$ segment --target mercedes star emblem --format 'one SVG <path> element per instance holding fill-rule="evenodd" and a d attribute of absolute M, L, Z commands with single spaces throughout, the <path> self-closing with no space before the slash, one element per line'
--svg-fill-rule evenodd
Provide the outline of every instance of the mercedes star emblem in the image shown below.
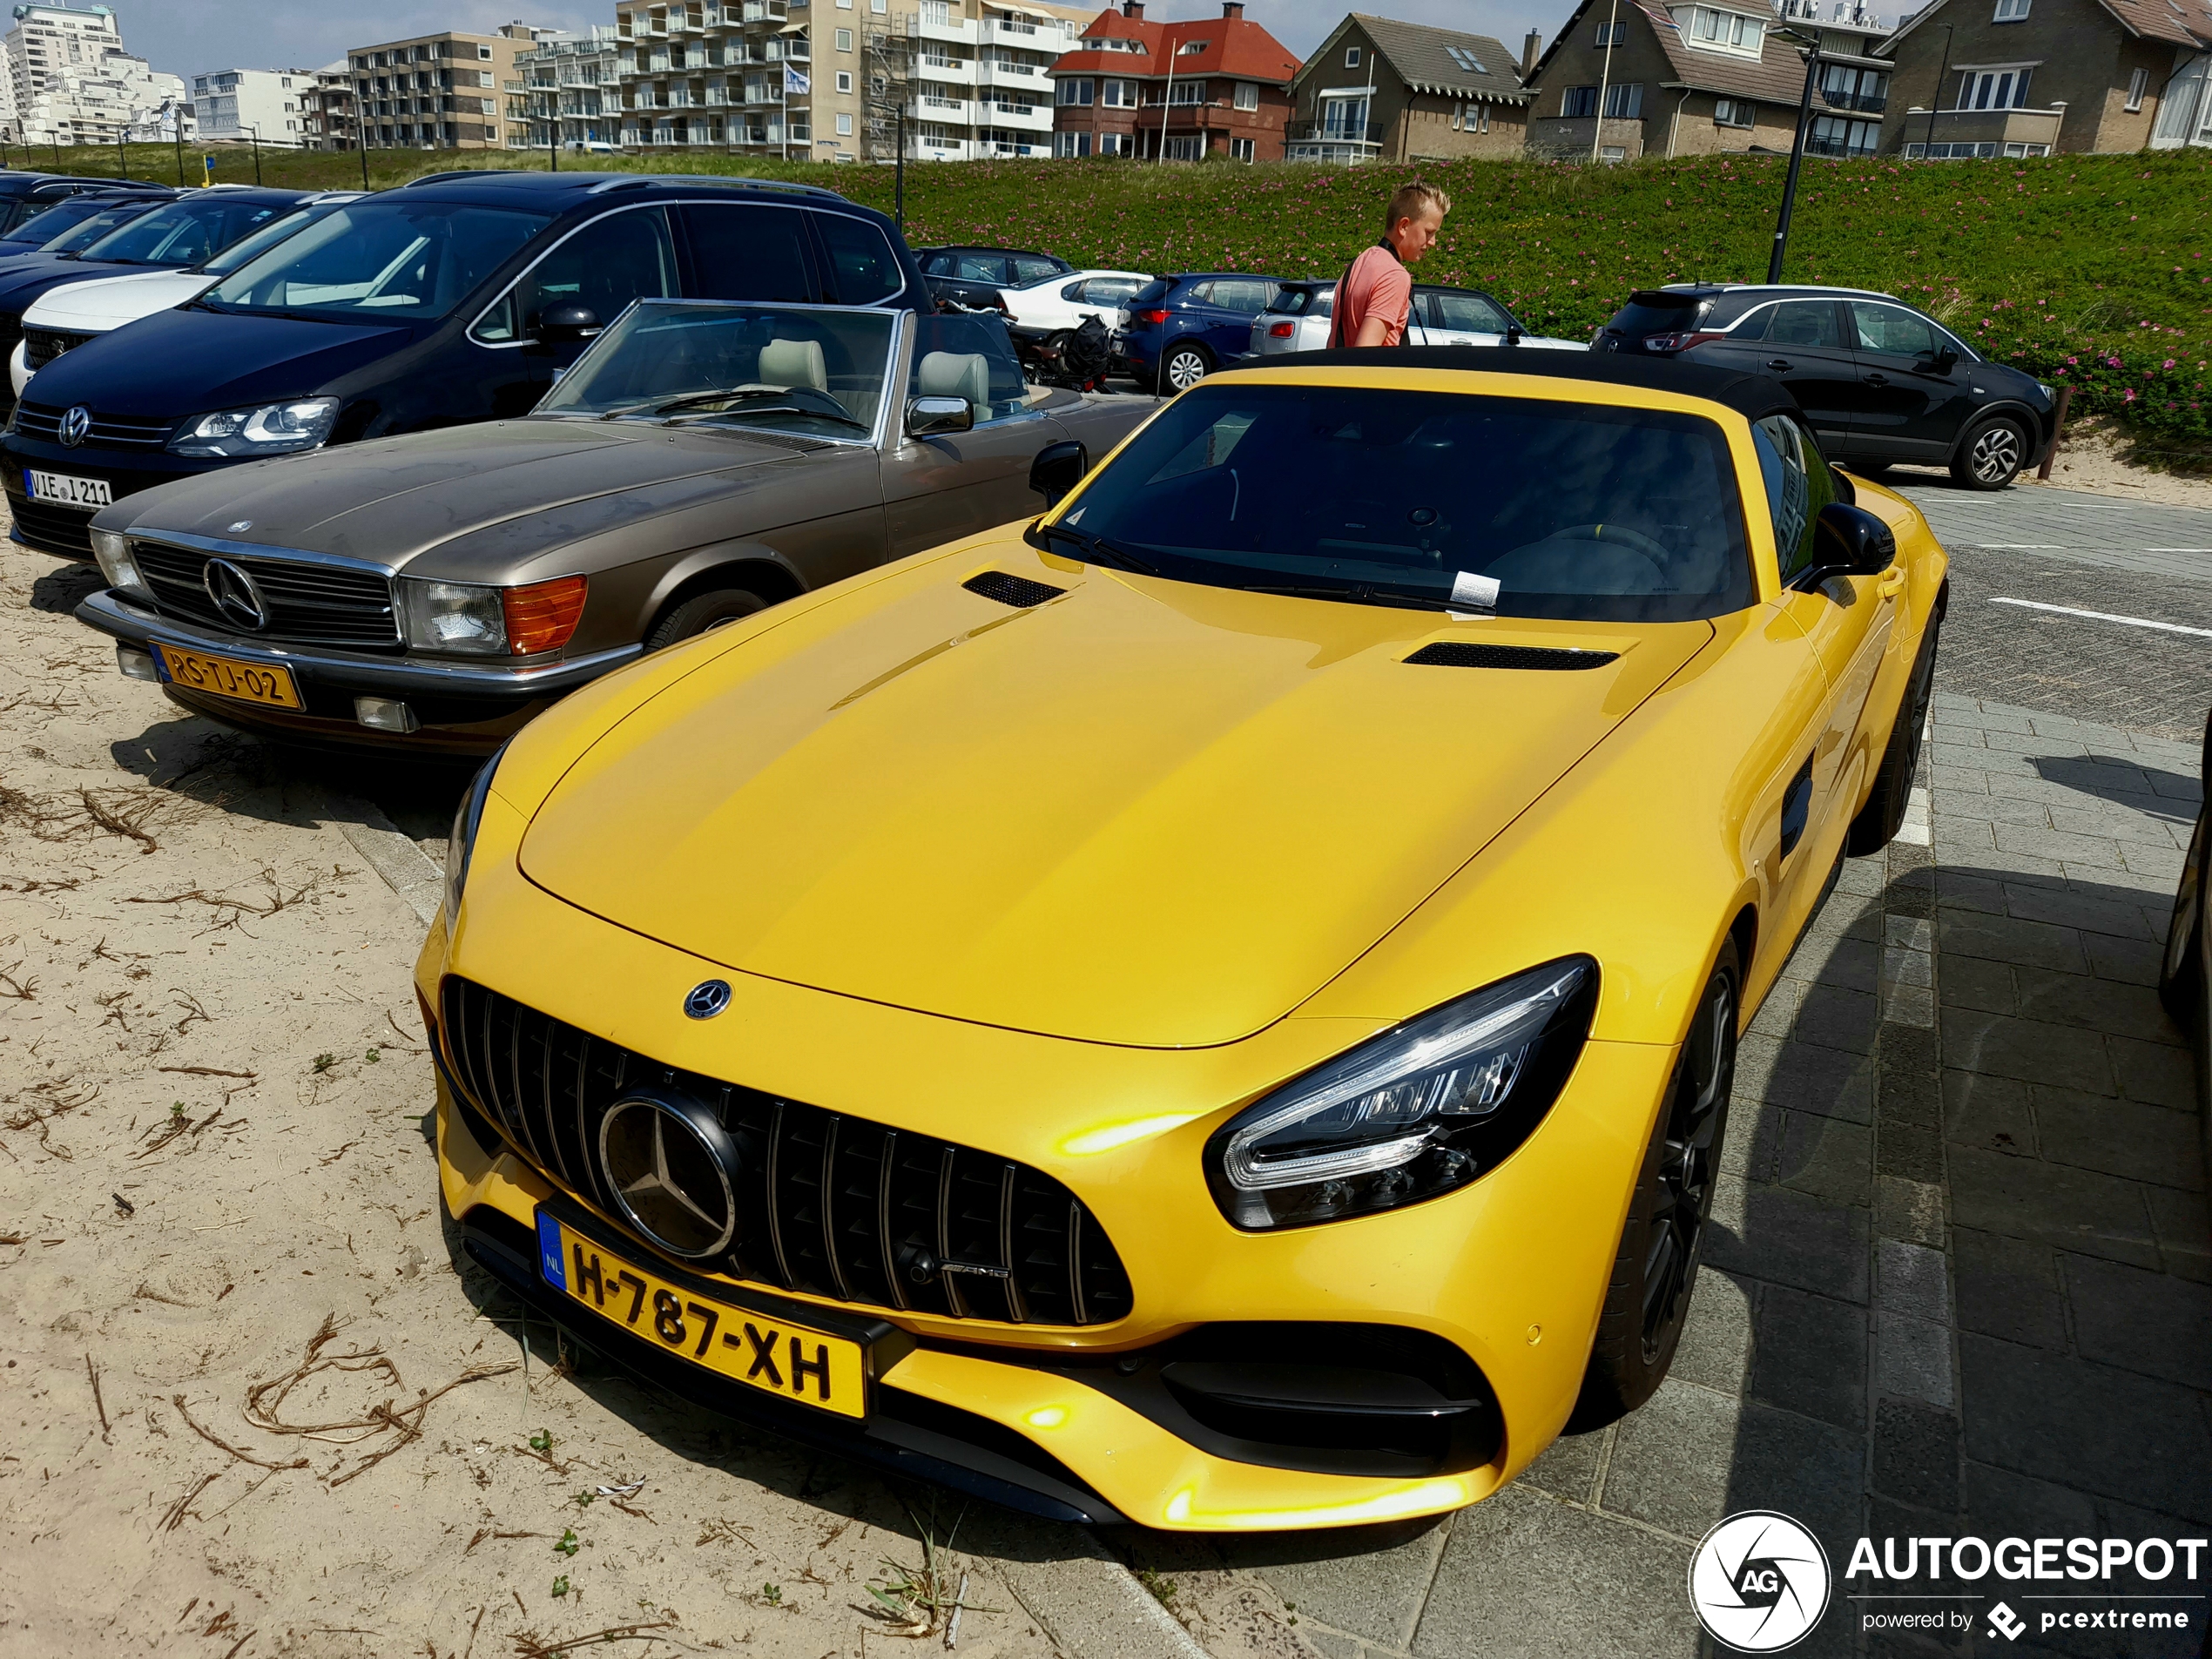
<path fill-rule="evenodd" d="M 726 981 L 715 979 L 703 981 L 691 989 L 684 999 L 683 1008 L 687 1016 L 696 1020 L 705 1020 L 718 1015 L 727 1008 L 732 997 L 732 988 Z"/>
<path fill-rule="evenodd" d="M 58 437 L 64 446 L 74 448 L 81 445 L 88 435 L 91 423 L 91 412 L 83 406 L 75 406 L 64 413 L 58 424 Z"/>
<path fill-rule="evenodd" d="M 646 1240 L 673 1255 L 692 1260 L 710 1259 L 727 1249 L 738 1229 L 735 1146 L 709 1111 L 693 1103 L 635 1095 L 616 1102 L 601 1122 L 598 1151 L 605 1183 L 621 1212 Z"/>
<path fill-rule="evenodd" d="M 266 629 L 269 622 L 266 603 L 249 573 L 228 559 L 210 559 L 204 570 L 203 584 L 208 596 L 222 616 L 241 628 L 257 631 Z"/>
<path fill-rule="evenodd" d="M 241 534 L 253 529 L 253 521 L 248 518 L 231 523 L 227 528 L 226 534 Z"/>

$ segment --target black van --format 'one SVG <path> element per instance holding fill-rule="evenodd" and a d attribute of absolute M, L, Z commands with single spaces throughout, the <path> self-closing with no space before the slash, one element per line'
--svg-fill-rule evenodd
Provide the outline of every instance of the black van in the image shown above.
<path fill-rule="evenodd" d="M 890 219 L 824 188 L 745 179 L 505 171 L 440 174 L 344 206 L 236 271 L 196 300 L 95 338 L 43 368 L 0 439 L 0 471 L 19 541 L 68 557 L 90 558 L 90 515 L 114 500 L 178 477 L 334 443 L 518 415 L 531 408 L 588 340 L 637 298 L 689 297 L 928 308 L 921 272 Z"/>

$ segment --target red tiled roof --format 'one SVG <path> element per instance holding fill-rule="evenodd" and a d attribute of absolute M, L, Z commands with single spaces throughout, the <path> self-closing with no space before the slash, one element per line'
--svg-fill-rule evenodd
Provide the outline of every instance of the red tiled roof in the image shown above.
<path fill-rule="evenodd" d="M 1165 80 L 1171 66 L 1176 77 L 1212 75 L 1287 85 L 1299 67 L 1299 60 L 1259 24 L 1244 18 L 1221 17 L 1189 22 L 1162 23 L 1126 17 L 1116 9 L 1102 11 L 1084 32 L 1084 38 L 1136 39 L 1146 47 L 1143 54 L 1077 48 L 1057 59 L 1047 71 L 1049 76 L 1079 73 L 1109 74 L 1132 78 Z M 1182 49 L 1192 42 L 1204 42 L 1201 50 L 1185 54 Z"/>

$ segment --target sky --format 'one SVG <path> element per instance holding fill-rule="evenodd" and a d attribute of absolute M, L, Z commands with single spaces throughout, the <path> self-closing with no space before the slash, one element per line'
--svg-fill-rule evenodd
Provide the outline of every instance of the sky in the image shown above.
<path fill-rule="evenodd" d="M 518 18 L 540 25 L 576 30 L 614 21 L 612 0 L 378 0 L 371 6 L 344 0 L 105 0 L 115 13 L 128 50 L 151 59 L 153 68 L 186 77 L 220 68 L 317 68 L 343 57 L 348 48 L 455 28 L 485 32 Z M 1527 27 L 1554 27 L 1572 9 L 1569 0 L 1363 0 L 1372 11 L 1403 19 L 1494 36 L 1517 57 Z M 1351 6 L 1334 0 L 1251 0 L 1245 12 L 1302 57 L 1315 48 Z M 1147 17 L 1168 21 L 1217 15 L 1218 6 L 1205 0 L 1148 0 Z"/>

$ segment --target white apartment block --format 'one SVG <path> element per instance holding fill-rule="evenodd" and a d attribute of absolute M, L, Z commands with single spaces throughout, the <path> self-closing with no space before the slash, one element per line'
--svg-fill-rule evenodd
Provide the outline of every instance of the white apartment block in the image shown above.
<path fill-rule="evenodd" d="M 517 67 L 527 90 L 531 146 L 543 149 L 555 144 L 573 147 L 621 143 L 623 118 L 621 71 L 624 45 L 614 25 L 594 25 L 588 35 L 560 35 L 541 38 L 533 50 L 517 54 Z"/>
<path fill-rule="evenodd" d="M 854 96 L 832 110 L 813 78 L 806 0 L 729 0 L 729 3 L 637 2 L 617 8 L 619 137 L 624 147 L 641 149 L 722 149 L 804 159 L 813 155 L 818 103 L 825 160 L 838 145 L 829 135 L 842 128 L 847 160 L 858 158 L 853 121 L 860 105 Z"/>
<path fill-rule="evenodd" d="M 192 105 L 200 140 L 246 142 L 256 138 L 263 145 L 300 147 L 306 141 L 307 107 L 318 85 L 315 71 L 306 70 L 264 70 L 226 69 L 192 77 Z"/>
<path fill-rule="evenodd" d="M 1049 156 L 1053 153 L 1054 85 L 1048 74 L 1052 63 L 1069 51 L 1096 14 L 1096 9 L 1006 0 L 922 0 L 904 21 L 909 45 L 913 95 L 907 105 L 907 152 L 910 158 L 946 160 Z"/>
<path fill-rule="evenodd" d="M 0 70 L 0 136 L 25 144 L 103 144 L 126 138 L 144 140 L 192 135 L 194 125 L 184 81 L 177 76 L 152 71 L 145 59 L 127 53 L 110 7 L 24 3 L 13 7 L 14 26 L 0 44 L 5 66 Z"/>

